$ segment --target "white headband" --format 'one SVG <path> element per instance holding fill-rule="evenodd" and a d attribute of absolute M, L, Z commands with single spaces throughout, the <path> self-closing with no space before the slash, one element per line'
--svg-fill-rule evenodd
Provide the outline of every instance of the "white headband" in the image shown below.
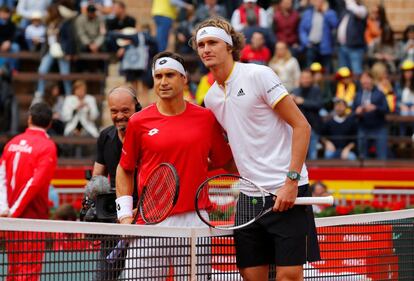
<path fill-rule="evenodd" d="M 215 37 L 220 39 L 232 46 L 233 46 L 233 42 L 231 37 L 224 29 L 216 27 L 210 26 L 209 26 L 201 28 L 197 33 L 196 38 L 197 43 L 206 37 Z"/>
<path fill-rule="evenodd" d="M 162 57 L 158 59 L 157 59 L 154 65 L 153 74 L 154 77 L 155 72 L 161 69 L 172 69 L 179 72 L 180 73 L 185 76 L 186 76 L 186 72 L 182 64 L 178 61 L 170 57 Z"/>

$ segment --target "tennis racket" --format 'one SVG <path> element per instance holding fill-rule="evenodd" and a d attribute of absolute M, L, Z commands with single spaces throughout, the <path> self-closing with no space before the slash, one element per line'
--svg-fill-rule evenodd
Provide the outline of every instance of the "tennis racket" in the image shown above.
<path fill-rule="evenodd" d="M 273 198 L 277 196 L 269 192 L 247 179 L 240 176 L 228 174 L 222 174 L 206 179 L 200 186 L 197 191 L 195 201 L 196 211 L 201 220 L 209 226 L 218 229 L 233 230 L 243 228 L 251 224 L 267 213 L 271 212 L 274 204 Z M 335 199 L 331 196 L 325 197 L 298 197 L 295 201 L 295 205 L 306 205 L 317 204 L 332 205 Z M 250 194 L 255 196 L 247 196 Z"/>
<path fill-rule="evenodd" d="M 176 169 L 170 163 L 161 163 L 150 172 L 144 184 L 137 207 L 138 211 L 133 220 L 133 224 L 135 224 L 139 215 L 140 215 L 146 224 L 156 224 L 161 222 L 168 217 L 178 200 L 179 192 L 179 178 Z M 123 250 L 127 247 L 128 241 L 127 239 L 121 239 L 114 249 L 106 258 L 108 262 L 113 263 Z"/>

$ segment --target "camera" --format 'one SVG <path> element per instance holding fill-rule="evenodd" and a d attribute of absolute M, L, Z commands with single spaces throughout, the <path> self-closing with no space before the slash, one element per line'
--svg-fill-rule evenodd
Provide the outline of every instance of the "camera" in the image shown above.
<path fill-rule="evenodd" d="M 103 176 L 93 176 L 90 180 L 86 186 L 85 191 L 85 195 L 82 204 L 82 208 L 80 214 L 80 220 L 88 222 L 105 222 L 109 223 L 116 222 L 117 220 L 116 204 L 115 202 L 116 196 L 115 192 L 111 188 L 109 182 L 107 178 Z"/>

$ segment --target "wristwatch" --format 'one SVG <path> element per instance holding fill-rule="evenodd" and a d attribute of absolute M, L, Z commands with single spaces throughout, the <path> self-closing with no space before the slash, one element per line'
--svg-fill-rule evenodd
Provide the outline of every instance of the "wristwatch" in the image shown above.
<path fill-rule="evenodd" d="M 290 171 L 287 173 L 287 177 L 292 180 L 295 181 L 299 181 L 301 177 L 299 173 L 295 171 Z"/>

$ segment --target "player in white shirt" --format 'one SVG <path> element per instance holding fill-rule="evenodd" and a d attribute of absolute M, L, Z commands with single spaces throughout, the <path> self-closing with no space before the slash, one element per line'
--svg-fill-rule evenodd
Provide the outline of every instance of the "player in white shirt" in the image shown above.
<path fill-rule="evenodd" d="M 229 141 L 239 173 L 272 192 L 277 192 L 277 200 L 269 197 L 266 204 L 273 205 L 274 212 L 263 217 L 251 226 L 235 231 L 237 265 L 245 281 L 268 280 L 269 264 L 277 264 L 277 280 L 303 280 L 303 264 L 307 261 L 315 261 L 320 259 L 314 220 L 311 207 L 295 206 L 294 202 L 297 196 L 311 196 L 308 184 L 308 174 L 304 163 L 308 148 L 311 130 L 310 126 L 277 76 L 269 67 L 252 64 L 239 63 L 240 51 L 244 44 L 244 37 L 222 18 L 212 18 L 205 21 L 196 27 L 196 36 L 192 38 L 192 44 L 205 65 L 213 74 L 216 81 L 206 95 L 205 104 L 214 114 L 227 133 Z M 257 194 L 245 194 L 245 196 L 254 196 Z"/>

